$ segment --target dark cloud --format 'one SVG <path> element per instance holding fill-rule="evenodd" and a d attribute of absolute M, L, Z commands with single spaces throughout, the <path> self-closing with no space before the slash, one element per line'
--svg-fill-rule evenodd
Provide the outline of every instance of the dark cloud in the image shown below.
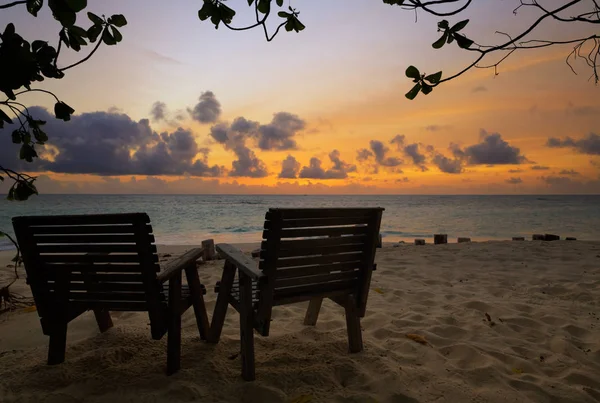
<path fill-rule="evenodd" d="M 357 152 L 357 159 L 359 162 L 363 162 L 368 160 L 369 158 L 374 156 L 374 155 L 370 150 L 363 148 L 364 149 L 359 149 Z"/>
<path fill-rule="evenodd" d="M 572 103 L 570 101 L 566 109 L 566 113 L 569 115 L 573 115 L 579 117 L 584 117 L 588 116 L 597 117 L 600 113 L 600 107 L 596 106 L 588 105 L 576 106 Z"/>
<path fill-rule="evenodd" d="M 435 152 L 432 159 L 432 163 L 436 165 L 442 172 L 452 174 L 459 174 L 463 172 L 463 165 L 462 160 L 457 158 L 451 159 L 438 152 Z"/>
<path fill-rule="evenodd" d="M 26 165 L 15 159 L 19 147 L 7 144 L 10 137 L 0 132 L 0 158 L 4 163 L 6 155 L 8 163 L 20 169 L 76 174 L 117 175 L 170 175 L 217 176 L 222 175 L 222 167 L 208 165 L 207 159 L 208 150 L 199 148 L 192 132 L 179 128 L 171 133 L 166 132 L 159 135 L 152 130 L 147 119 L 142 119 L 138 123 L 125 114 L 102 112 L 85 113 L 72 116 L 71 121 L 65 122 L 56 119 L 41 107 L 29 107 L 30 112 L 38 119 L 47 121 L 45 129 L 50 139 L 49 146 L 40 148 L 40 157 L 31 164 Z"/>
<path fill-rule="evenodd" d="M 428 170 L 425 164 L 426 160 L 426 156 L 419 152 L 419 143 L 414 143 L 408 145 L 404 147 L 404 153 L 411 159 L 412 163 L 423 171 L 427 171 Z"/>
<path fill-rule="evenodd" d="M 279 178 L 283 178 L 292 179 L 296 178 L 300 170 L 301 165 L 292 155 L 288 155 L 282 162 L 281 172 L 279 174 Z"/>
<path fill-rule="evenodd" d="M 483 86 L 477 86 L 472 89 L 472 92 L 476 93 L 479 92 L 486 92 L 488 91 L 487 87 Z"/>
<path fill-rule="evenodd" d="M 405 135 L 397 135 L 389 142 L 392 144 L 396 144 L 398 150 L 400 150 L 404 144 L 405 140 Z"/>
<path fill-rule="evenodd" d="M 580 173 L 572 169 L 567 170 L 565 169 L 564 169 L 559 172 L 559 175 L 563 175 L 576 176 L 580 175 Z"/>
<path fill-rule="evenodd" d="M 385 167 L 397 167 L 404 162 L 398 158 L 387 156 L 388 151 L 389 153 L 389 148 L 380 141 L 376 140 L 370 140 L 370 148 L 374 156 L 377 163 L 378 164 Z M 394 139 L 391 141 L 394 142 Z"/>
<path fill-rule="evenodd" d="M 258 158 L 252 150 L 246 146 L 246 140 L 254 133 L 254 129 L 257 125 L 256 122 L 249 121 L 242 117 L 238 117 L 230 126 L 222 122 L 211 127 L 210 132 L 210 136 L 216 141 L 224 146 L 228 150 L 232 151 L 236 155 L 237 159 L 232 162 L 232 168 L 228 175 L 239 177 L 264 177 L 268 175 L 268 171 L 264 162 Z"/>
<path fill-rule="evenodd" d="M 200 123 L 206 124 L 207 123 L 215 123 L 218 119 L 221 113 L 221 105 L 215 96 L 213 92 L 207 91 L 203 92 L 199 98 L 199 102 L 192 108 L 188 108 L 188 111 L 192 118 Z"/>
<path fill-rule="evenodd" d="M 574 139 L 568 136 L 563 139 L 555 138 L 552 137 L 548 139 L 546 145 L 552 148 L 571 148 L 578 152 L 583 154 L 594 155 L 600 155 L 600 135 L 594 133 L 590 133 L 589 135 L 580 139 Z"/>
<path fill-rule="evenodd" d="M 507 183 L 510 184 L 519 184 L 523 183 L 523 180 L 519 177 L 512 177 L 504 181 Z"/>
<path fill-rule="evenodd" d="M 402 177 L 404 178 L 399 178 L 395 180 L 395 183 L 406 183 L 410 181 L 408 177 Z"/>
<path fill-rule="evenodd" d="M 258 128 L 257 139 L 257 146 L 263 150 L 288 150 L 297 148 L 297 144 L 294 137 L 306 127 L 306 122 L 296 115 L 286 112 L 280 112 L 275 114 L 270 124 L 262 125 Z"/>
<path fill-rule="evenodd" d="M 302 168 L 299 175 L 300 178 L 315 179 L 344 179 L 348 177 L 348 173 L 355 172 L 357 166 L 346 163 L 340 159 L 340 154 L 338 150 L 334 150 L 328 155 L 333 165 L 332 168 L 325 170 L 322 166 L 321 160 L 315 157 L 311 158 L 309 165 Z"/>
<path fill-rule="evenodd" d="M 536 165 L 529 168 L 532 170 L 548 170 L 551 168 L 547 166 L 545 166 Z"/>
<path fill-rule="evenodd" d="M 539 178 L 539 179 L 551 186 L 564 186 L 571 185 L 575 183 L 571 178 L 562 176 L 543 176 Z"/>
<path fill-rule="evenodd" d="M 511 169 L 507 171 L 510 173 L 520 173 L 525 171 L 521 169 L 520 169 Z"/>
<path fill-rule="evenodd" d="M 150 113 L 152 120 L 157 121 L 165 120 L 167 116 L 167 107 L 165 103 L 163 102 L 158 101 L 153 104 L 151 108 Z"/>
<path fill-rule="evenodd" d="M 452 127 L 449 125 L 443 125 L 433 124 L 425 127 L 425 130 L 428 131 L 435 132 L 448 129 Z"/>
<path fill-rule="evenodd" d="M 454 151 L 455 155 L 463 154 L 469 164 L 474 165 L 491 165 L 514 164 L 519 164 L 528 162 L 527 158 L 520 153 L 520 149 L 511 145 L 503 139 L 499 133 L 489 133 L 481 129 L 481 139 L 480 143 L 467 147 L 463 150 L 456 148 Z"/>

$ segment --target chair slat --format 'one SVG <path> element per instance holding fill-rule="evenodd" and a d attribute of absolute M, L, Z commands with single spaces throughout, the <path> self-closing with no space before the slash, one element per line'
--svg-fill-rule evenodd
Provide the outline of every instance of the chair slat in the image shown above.
<path fill-rule="evenodd" d="M 361 261 L 352 261 L 354 262 L 339 263 L 325 264 L 292 268 L 277 269 L 276 274 L 276 279 L 283 279 L 295 277 L 309 276 L 319 274 L 323 274 L 340 271 L 359 269 L 362 265 Z"/>
<path fill-rule="evenodd" d="M 34 236 L 34 239 L 37 244 L 88 244 L 92 243 L 111 244 L 118 244 L 125 243 L 134 244 L 138 241 L 138 237 L 134 235 L 124 235 L 120 234 L 116 235 L 109 234 L 91 235 L 82 234 L 80 235 L 38 235 Z M 154 237 L 150 235 L 152 242 L 154 242 Z"/>
<path fill-rule="evenodd" d="M 292 238 L 301 238 L 316 237 L 331 236 L 354 235 L 368 234 L 368 227 L 365 225 L 353 225 L 355 226 L 333 227 L 316 227 L 312 228 L 286 229 L 281 231 L 281 239 Z M 263 239 L 269 239 L 272 235 L 270 230 L 263 230 Z"/>
<path fill-rule="evenodd" d="M 297 295 L 310 295 L 329 292 L 330 291 L 347 290 L 350 294 L 355 290 L 358 282 L 356 279 L 351 279 L 339 281 L 316 284 L 300 285 L 291 287 L 276 289 L 274 291 L 274 300 L 286 298 Z"/>
<path fill-rule="evenodd" d="M 120 274 L 88 272 L 82 274 L 76 273 L 71 273 L 68 277 L 70 282 L 81 282 L 85 281 L 94 282 L 105 282 L 128 283 L 142 283 L 143 278 L 138 269 L 138 273 L 136 274 L 118 273 Z M 46 273 L 46 281 L 52 281 L 56 280 L 56 275 L 53 273 Z"/>
<path fill-rule="evenodd" d="M 377 210 L 373 208 L 271 208 L 266 216 L 267 220 L 271 218 L 270 213 L 278 212 L 284 220 L 293 219 L 324 218 L 353 217 L 369 217 Z"/>
<path fill-rule="evenodd" d="M 145 266 L 142 267 L 138 262 L 132 262 L 132 264 L 99 264 L 92 262 L 88 262 L 84 263 L 80 262 L 73 262 L 65 264 L 59 262 L 55 263 L 43 263 L 41 266 L 46 275 L 56 275 L 56 273 L 64 271 L 88 273 L 138 273 L 141 275 L 142 270 L 151 270 L 155 272 L 159 272 L 161 267 L 157 264 L 154 264 L 153 267 Z"/>
<path fill-rule="evenodd" d="M 141 281 L 138 283 L 112 282 L 95 282 L 92 281 L 88 282 L 69 282 L 69 289 L 73 291 L 87 291 L 122 292 L 128 291 L 137 292 L 144 292 L 144 285 Z M 51 282 L 47 284 L 50 291 L 55 291 L 55 283 Z"/>
<path fill-rule="evenodd" d="M 354 270 L 350 271 L 343 271 L 335 273 L 321 274 L 308 276 L 294 277 L 282 279 L 275 279 L 275 290 L 277 291 L 289 287 L 313 284 L 313 285 L 322 284 L 327 284 L 332 281 L 351 280 L 357 280 L 360 273 L 359 270 Z"/>
<path fill-rule="evenodd" d="M 130 224 L 136 222 L 150 223 L 149 216 L 145 213 L 125 213 L 123 214 L 106 214 L 84 215 L 68 215 L 30 216 L 14 217 L 13 221 L 20 225 L 34 225 L 38 226 L 57 225 L 90 225 L 113 224 Z"/>
<path fill-rule="evenodd" d="M 71 244 L 53 244 L 49 245 L 39 245 L 37 248 L 39 253 L 94 253 L 137 253 L 137 246 L 134 244 L 99 245 L 91 244 L 73 245 Z M 157 252 L 156 245 L 151 245 L 150 249 L 155 253 Z"/>
<path fill-rule="evenodd" d="M 277 264 L 277 268 L 304 266 L 308 266 L 320 264 L 334 263 L 338 262 L 340 263 L 347 262 L 360 261 L 362 257 L 362 252 L 355 252 L 353 253 L 349 253 L 329 255 L 302 257 L 295 257 L 284 259 L 278 259 Z M 258 266 L 261 267 L 262 260 Z"/>
<path fill-rule="evenodd" d="M 79 234 L 134 234 L 134 226 L 131 224 L 124 224 L 122 225 L 81 225 L 73 226 L 75 225 L 67 226 L 63 225 L 47 226 L 31 226 L 31 233 L 38 235 L 70 235 Z M 151 225 L 146 225 L 145 227 L 149 234 L 153 231 Z"/>
<path fill-rule="evenodd" d="M 367 224 L 369 217 L 335 217 L 333 218 L 324 218 L 302 219 L 281 220 L 282 229 L 293 228 L 299 228 L 322 227 L 346 225 Z M 266 220 L 264 226 L 265 229 L 270 229 L 271 225 L 271 220 Z"/>
<path fill-rule="evenodd" d="M 40 255 L 40 260 L 45 263 L 104 263 L 112 262 L 117 263 L 137 263 L 140 261 L 140 257 L 136 254 L 109 254 L 111 255 L 104 254 L 100 255 L 80 254 L 64 254 L 60 255 L 56 254 L 50 255 Z M 154 255 L 155 259 L 153 261 L 158 262 L 158 256 Z"/>
<path fill-rule="evenodd" d="M 352 244 L 350 245 L 346 245 L 323 247 L 311 247 L 292 249 L 280 250 L 279 255 L 280 258 L 298 257 L 307 256 L 315 256 L 336 255 L 341 253 L 356 252 L 361 252 L 365 249 L 363 244 Z M 264 258 L 268 252 L 265 251 L 261 251 L 261 257 Z"/>
<path fill-rule="evenodd" d="M 110 301 L 102 300 L 96 301 L 90 300 L 88 301 L 71 301 L 69 305 L 75 309 L 86 310 L 103 309 L 109 311 L 139 311 L 144 312 L 148 310 L 147 302 L 133 301 Z"/>
<path fill-rule="evenodd" d="M 95 292 L 84 291 L 80 292 L 74 291 L 69 291 L 68 296 L 69 300 L 76 301 L 85 301 L 89 300 L 98 301 L 132 301 L 145 302 L 146 300 L 144 292 Z M 50 292 L 49 294 L 54 294 L 54 292 Z"/>

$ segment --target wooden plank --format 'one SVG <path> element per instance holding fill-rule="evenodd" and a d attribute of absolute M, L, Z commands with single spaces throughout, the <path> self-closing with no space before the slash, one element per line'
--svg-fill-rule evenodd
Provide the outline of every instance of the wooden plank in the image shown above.
<path fill-rule="evenodd" d="M 356 300 L 351 296 L 349 295 L 345 297 L 345 313 L 347 329 L 349 348 L 350 353 L 356 353 L 362 351 L 363 349 L 362 331 L 361 331 L 359 311 L 356 305 Z"/>
<path fill-rule="evenodd" d="M 201 340 L 207 340 L 209 333 L 210 327 L 205 304 L 203 296 L 204 290 L 198 276 L 198 271 L 195 264 L 192 264 L 185 268 L 186 277 L 189 287 L 197 325 Z"/>
<path fill-rule="evenodd" d="M 322 274 L 339 271 L 352 270 L 357 269 L 361 267 L 361 262 L 357 260 L 356 261 L 343 263 L 335 263 L 300 267 L 296 268 L 281 269 L 277 269 L 276 274 L 276 279 L 282 279 L 294 277 L 298 277 Z"/>
<path fill-rule="evenodd" d="M 343 289 L 330 291 L 326 292 L 312 293 L 299 294 L 279 297 L 274 300 L 274 306 L 278 306 L 301 302 L 309 301 L 314 298 L 321 297 L 326 298 L 342 296 L 346 295 L 353 292 L 354 288 L 350 289 Z"/>
<path fill-rule="evenodd" d="M 79 254 L 81 255 L 73 254 L 64 254 L 60 255 L 56 254 L 50 255 L 41 255 L 40 260 L 44 263 L 89 263 L 87 264 L 96 263 L 140 263 L 140 257 L 136 254 L 111 254 L 99 255 Z M 158 258 L 155 254 L 152 263 L 158 262 Z"/>
<path fill-rule="evenodd" d="M 182 309 L 181 305 L 182 277 L 182 272 L 178 271 L 175 275 L 170 278 L 168 288 L 168 307 L 169 313 L 168 317 L 167 364 L 167 374 L 172 375 L 180 369 L 181 349 L 181 315 Z"/>
<path fill-rule="evenodd" d="M 289 287 L 293 287 L 301 285 L 316 284 L 325 284 L 332 281 L 349 280 L 358 280 L 360 272 L 359 270 L 354 270 L 352 271 L 345 271 L 336 273 L 297 277 L 275 280 L 275 290 L 277 291 Z"/>
<path fill-rule="evenodd" d="M 76 309 L 84 310 L 104 309 L 108 311 L 139 311 L 144 312 L 148 310 L 147 302 L 135 301 L 93 301 L 70 301 L 68 305 Z"/>
<path fill-rule="evenodd" d="M 307 219 L 287 220 L 283 220 L 281 224 L 283 228 L 300 228 L 319 227 L 336 226 L 347 225 L 366 224 L 367 220 L 365 217 L 337 217 L 333 218 L 321 218 Z M 272 223 L 273 221 L 269 220 L 265 221 L 264 228 L 267 229 L 271 229 Z"/>
<path fill-rule="evenodd" d="M 216 248 L 220 255 L 225 257 L 225 259 L 231 262 L 241 271 L 245 273 L 249 276 L 254 280 L 257 280 L 263 277 L 263 273 L 258 269 L 256 263 L 250 257 L 246 255 L 240 250 L 231 245 L 227 244 L 217 244 Z"/>
<path fill-rule="evenodd" d="M 232 284 L 235 277 L 236 269 L 235 265 L 233 263 L 226 260 L 224 264 L 223 272 L 221 278 L 219 291 L 213 313 L 209 334 L 207 341 L 211 343 L 218 343 L 221 333 L 227 311 Z"/>
<path fill-rule="evenodd" d="M 322 297 L 317 297 L 319 298 L 314 298 L 310 300 L 309 305 L 306 312 L 304 321 L 304 325 L 309 326 L 315 326 L 317 322 L 319 314 L 323 299 Z"/>
<path fill-rule="evenodd" d="M 366 234 L 368 233 L 368 229 L 366 225 L 354 225 L 356 226 L 333 227 L 319 227 L 295 229 L 285 229 L 281 231 L 281 239 L 294 238 L 319 237 Z M 263 230 L 263 239 L 267 239 L 272 236 L 271 230 Z"/>
<path fill-rule="evenodd" d="M 349 207 L 345 208 L 270 208 L 268 212 L 279 213 L 284 220 L 291 219 L 299 219 L 331 217 L 331 218 L 344 217 L 362 217 L 371 215 L 373 211 L 378 209 L 376 208 L 362 208 Z M 267 219 L 270 219 L 270 215 L 267 215 Z"/>
<path fill-rule="evenodd" d="M 125 291 L 140 292 L 144 292 L 144 285 L 142 282 L 136 283 L 105 282 L 95 282 L 95 280 L 91 280 L 90 282 L 82 283 L 70 282 L 69 286 L 69 290 L 76 291 L 86 291 L 121 292 Z M 51 292 L 56 288 L 56 284 L 49 282 L 48 284 L 48 288 Z"/>
<path fill-rule="evenodd" d="M 100 332 L 103 333 L 112 327 L 113 327 L 113 324 L 109 311 L 105 310 L 94 310 L 94 312 L 95 318 L 99 328 Z"/>
<path fill-rule="evenodd" d="M 163 265 L 161 273 L 157 277 L 158 282 L 165 282 L 172 276 L 177 273 L 180 272 L 190 265 L 196 266 L 196 262 L 203 254 L 203 248 L 194 248 L 181 255 L 175 259 L 169 261 Z"/>
<path fill-rule="evenodd" d="M 243 379 L 247 381 L 252 381 L 255 379 L 254 334 L 254 326 L 253 313 L 254 315 L 252 296 L 252 279 L 243 272 L 239 272 L 240 294 L 240 307 L 239 305 L 240 321 L 241 351 L 242 375 Z"/>
<path fill-rule="evenodd" d="M 380 227 L 382 215 L 382 211 L 378 211 L 373 216 L 369 224 L 370 234 L 370 239 L 365 248 L 366 253 L 363 256 L 363 271 L 360 288 L 356 298 L 358 302 L 358 316 L 363 318 L 366 312 L 366 308 L 374 264 L 375 256 L 377 249 L 378 238 L 380 231 Z"/>
<path fill-rule="evenodd" d="M 129 223 L 128 224 L 116 225 L 74 225 L 34 226 L 30 227 L 32 233 L 36 235 L 63 235 L 86 234 L 133 234 L 135 230 L 134 226 Z M 150 234 L 152 231 L 152 227 L 147 224 L 146 229 Z"/>
<path fill-rule="evenodd" d="M 310 248 L 321 248 L 357 244 L 364 244 L 367 239 L 367 234 L 361 235 L 327 238 L 288 240 L 284 240 L 280 241 L 279 246 L 280 250 L 290 250 Z M 263 241 L 261 246 L 267 243 Z"/>
<path fill-rule="evenodd" d="M 107 224 L 124 224 L 138 222 L 149 223 L 150 219 L 146 213 L 123 213 L 119 214 L 104 214 L 82 215 L 58 215 L 36 216 L 26 216 L 14 217 L 13 221 L 21 222 L 25 225 L 35 225 L 39 226 L 56 225 L 84 225 Z"/>
<path fill-rule="evenodd" d="M 76 301 L 132 301 L 145 302 L 145 296 L 143 292 L 88 292 L 84 291 L 80 292 L 74 291 L 69 291 L 68 296 L 69 300 Z M 56 292 L 49 292 L 49 296 L 53 296 Z"/>
<path fill-rule="evenodd" d="M 317 284 L 303 285 L 274 290 L 274 299 L 276 300 L 297 295 L 319 295 L 324 294 L 330 291 L 345 290 L 349 292 L 355 292 L 358 281 L 354 279 L 346 280 L 325 283 Z"/>
<path fill-rule="evenodd" d="M 99 264 L 91 262 L 85 263 L 76 263 L 78 262 L 64 264 L 60 262 L 53 263 L 43 263 L 39 265 L 46 276 L 52 276 L 64 271 L 70 272 L 93 273 L 139 273 L 141 276 L 142 270 L 142 266 L 137 262 L 133 262 L 130 264 Z M 143 266 L 144 270 L 152 270 L 156 272 L 160 271 L 160 267 L 156 262 L 151 267 Z"/>
<path fill-rule="evenodd" d="M 81 282 L 85 281 L 102 282 L 133 283 L 140 283 L 143 281 L 143 277 L 139 274 L 110 274 L 89 272 L 84 274 L 79 274 L 71 273 L 69 276 L 69 280 L 72 282 Z M 57 277 L 54 275 L 47 275 L 47 281 L 53 281 Z"/>
<path fill-rule="evenodd" d="M 319 256 L 334 255 L 342 253 L 357 252 L 364 252 L 364 244 L 352 244 L 350 245 L 346 245 L 323 247 L 314 247 L 291 249 L 280 250 L 278 254 L 279 258 L 299 257 L 306 256 Z M 265 258 L 267 253 L 262 251 L 261 252 L 261 258 Z"/>
<path fill-rule="evenodd" d="M 306 257 L 296 257 L 284 259 L 278 259 L 276 263 L 278 269 L 288 267 L 308 266 L 331 263 L 341 263 L 361 260 L 363 253 L 361 252 L 356 252 L 352 253 L 347 253 L 341 254 Z M 262 269 L 263 261 L 261 261 L 258 266 Z"/>
<path fill-rule="evenodd" d="M 111 244 L 128 243 L 135 244 L 137 239 L 136 235 L 118 234 L 107 234 L 91 235 L 82 234 L 78 235 L 38 235 L 33 238 L 37 244 L 88 244 L 92 243 Z M 149 243 L 154 241 L 154 237 L 151 235 L 147 235 L 150 239 Z"/>
<path fill-rule="evenodd" d="M 54 244 L 52 245 L 39 245 L 38 248 L 39 253 L 43 254 L 58 253 L 137 253 L 137 248 L 135 244 L 125 245 L 121 244 L 107 245 L 86 244 L 78 245 L 69 244 L 65 245 L 61 244 Z M 151 249 L 155 254 L 157 250 L 155 245 L 151 245 Z"/>

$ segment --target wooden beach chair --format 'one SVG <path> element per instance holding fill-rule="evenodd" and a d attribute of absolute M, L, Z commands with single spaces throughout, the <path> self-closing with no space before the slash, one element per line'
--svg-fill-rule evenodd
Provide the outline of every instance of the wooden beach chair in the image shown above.
<path fill-rule="evenodd" d="M 60 364 L 65 358 L 67 327 L 68 323 L 86 311 L 93 310 L 101 333 L 113 326 L 109 311 L 148 311 L 152 338 L 158 340 L 168 332 L 167 355 L 167 373 L 172 374 L 180 368 L 181 333 L 181 315 L 193 305 L 201 338 L 206 339 L 209 327 L 203 296 L 205 289 L 199 280 L 195 262 L 203 253 L 202 249 L 194 249 L 166 264 L 160 272 L 149 216 L 144 213 L 120 214 L 13 217 L 13 224 L 27 274 L 27 281 L 31 288 L 44 334 L 49 336 L 48 364 Z M 182 274 L 185 270 L 188 286 L 182 285 Z"/>
<path fill-rule="evenodd" d="M 255 379 L 254 347 L 253 330 L 264 336 L 269 336 L 272 307 L 280 305 L 310 301 L 304 324 L 315 326 L 323 298 L 329 298 L 345 309 L 349 348 L 350 352 L 360 352 L 363 348 L 360 320 L 365 314 L 366 306 L 383 208 L 360 208 L 282 209 L 274 208 L 266 213 L 259 264 L 229 244 L 217 244 L 217 250 L 225 259 L 222 278 L 215 289 L 218 295 L 211 324 L 208 341 L 218 343 L 229 304 L 240 314 L 242 377 L 249 381 Z"/>

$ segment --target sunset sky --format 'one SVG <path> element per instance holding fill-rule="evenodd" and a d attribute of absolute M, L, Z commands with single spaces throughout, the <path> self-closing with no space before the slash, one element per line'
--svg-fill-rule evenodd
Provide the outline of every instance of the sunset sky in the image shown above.
<path fill-rule="evenodd" d="M 32 94 L 19 98 L 48 123 L 49 145 L 35 164 L 23 164 L 17 159 L 18 147 L 10 143 L 10 125 L 0 133 L 0 160 L 3 165 L 39 172 L 38 190 L 45 193 L 294 193 L 457 194 L 600 193 L 600 90 L 589 78 L 592 72 L 582 61 L 573 63 L 577 76 L 564 63 L 570 46 L 517 53 L 500 65 L 498 77 L 490 70 L 475 70 L 409 102 L 404 96 L 412 84 L 403 74 L 411 63 L 427 74 L 442 70 L 445 77 L 459 70 L 473 58 L 453 44 L 436 51 L 430 46 L 439 36 L 436 25 L 440 18 L 419 13 L 416 24 L 414 13 L 374 0 L 289 1 L 307 27 L 302 33 L 282 32 L 269 44 L 260 29 L 236 33 L 197 18 L 202 1 L 117 0 L 89 0 L 87 10 L 100 14 L 125 14 L 129 24 L 121 29 L 124 41 L 114 47 L 102 46 L 89 62 L 69 71 L 63 80 L 46 80 L 41 87 L 52 91 L 77 111 L 71 122 L 58 121 L 42 108 L 52 111 L 52 98 Z M 470 17 L 471 21 L 464 32 L 479 43 L 494 44 L 506 39 L 494 31 L 518 34 L 540 13 L 526 8 L 513 15 L 519 0 L 479 1 L 459 17 L 450 17 L 451 24 Z M 29 40 L 45 38 L 56 44 L 59 27 L 46 6 L 37 19 L 28 14 L 23 6 L 1 11 L 0 26 L 14 21 L 17 31 Z M 565 39 L 592 32 L 579 25 L 546 23 L 530 38 Z M 237 27 L 253 21 L 247 0 L 231 0 L 226 3 L 239 12 L 233 22 Z M 68 52 L 58 61 L 65 66 L 90 52 L 84 48 L 79 54 Z M 77 23 L 87 28 L 91 24 L 81 12 Z M 564 2 L 547 0 L 548 7 Z"/>

